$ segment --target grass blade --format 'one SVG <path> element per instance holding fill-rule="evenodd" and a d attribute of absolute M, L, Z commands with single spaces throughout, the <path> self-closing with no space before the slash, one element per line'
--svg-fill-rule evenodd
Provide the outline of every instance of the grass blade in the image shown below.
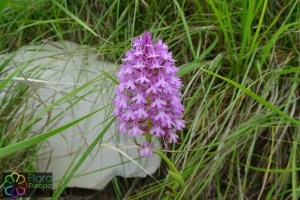
<path fill-rule="evenodd" d="M 52 2 L 62 10 L 73 19 L 79 24 L 89 31 L 90 32 L 95 36 L 100 38 L 105 41 L 109 43 L 112 43 L 107 40 L 103 38 L 96 33 L 85 23 L 67 9 L 55 0 L 52 0 Z"/>
<path fill-rule="evenodd" d="M 214 73 L 208 70 L 204 69 L 201 69 L 204 71 L 225 81 L 231 84 L 240 89 L 245 93 L 249 95 L 256 100 L 272 110 L 273 111 L 282 117 L 286 119 L 292 123 L 296 125 L 300 125 L 300 121 L 296 120 L 293 118 L 289 116 L 280 110 L 275 106 L 270 103 L 264 99 L 247 88 L 234 81 L 227 78 Z"/>
<path fill-rule="evenodd" d="M 73 177 L 79 168 L 88 156 L 90 153 L 92 151 L 102 138 L 106 132 L 110 127 L 115 120 L 116 118 L 115 116 L 114 118 L 110 120 L 110 121 L 101 132 L 95 139 L 92 143 L 84 153 L 74 167 L 70 173 L 65 180 L 63 180 L 62 184 L 60 184 L 53 194 L 53 199 L 58 199 L 65 188 L 70 181 Z"/>
<path fill-rule="evenodd" d="M 46 133 L 27 139 L 22 141 L 15 144 L 10 145 L 0 149 L 0 158 L 7 156 L 11 154 L 25 149 L 32 146 L 49 138 L 65 130 L 95 114 L 101 110 L 109 106 L 110 105 L 103 107 L 95 111 L 76 120 L 72 122 L 60 127 Z"/>
<path fill-rule="evenodd" d="M 174 0 L 174 2 L 178 10 L 184 26 L 187 36 L 190 47 L 194 58 L 196 58 L 196 56 L 193 44 L 191 39 L 191 35 L 188 24 L 187 23 L 186 19 L 184 15 L 184 13 L 182 9 L 177 0 Z"/>

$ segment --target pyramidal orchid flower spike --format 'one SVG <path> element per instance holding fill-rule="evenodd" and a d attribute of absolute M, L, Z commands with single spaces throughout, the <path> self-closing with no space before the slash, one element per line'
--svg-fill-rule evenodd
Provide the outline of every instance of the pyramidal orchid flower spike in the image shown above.
<path fill-rule="evenodd" d="M 176 74 L 178 68 L 174 66 L 175 61 L 172 57 L 172 53 L 168 51 L 168 46 L 160 39 L 153 43 L 151 32 L 145 32 L 142 36 L 133 40 L 132 48 L 126 52 L 126 56 L 122 61 L 121 68 L 117 75 L 120 82 L 116 89 L 116 97 L 114 100 L 115 109 L 114 113 L 117 117 L 117 125 L 120 133 L 128 134 L 133 137 L 140 135 L 146 136 L 145 142 L 140 145 L 140 156 L 149 156 L 153 155 L 152 149 L 154 148 L 152 141 L 153 137 L 162 138 L 165 148 L 169 143 L 177 142 L 178 138 L 176 131 L 180 130 L 185 127 L 185 121 L 180 119 L 184 110 L 184 108 L 180 101 L 181 94 L 180 89 L 183 85 L 180 79 Z"/>

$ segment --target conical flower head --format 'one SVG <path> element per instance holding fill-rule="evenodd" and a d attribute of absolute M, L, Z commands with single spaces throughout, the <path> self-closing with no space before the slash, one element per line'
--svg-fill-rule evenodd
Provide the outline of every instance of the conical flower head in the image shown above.
<path fill-rule="evenodd" d="M 176 74 L 178 68 L 174 66 L 175 61 L 172 57 L 172 53 L 168 51 L 168 46 L 160 39 L 153 43 L 151 33 L 145 32 L 142 36 L 133 40 L 132 48 L 126 52 L 126 56 L 122 61 L 121 68 L 117 75 L 120 82 L 116 89 L 116 96 L 114 103 L 116 107 L 114 112 L 117 117 L 117 124 L 120 132 L 129 134 L 134 137 L 137 135 L 145 135 L 158 137 L 162 137 L 165 143 L 177 142 L 178 137 L 175 133 L 176 130 L 180 130 L 185 127 L 185 121 L 180 119 L 182 115 L 184 108 L 180 101 L 181 94 L 180 90 L 182 83 L 180 79 Z"/>

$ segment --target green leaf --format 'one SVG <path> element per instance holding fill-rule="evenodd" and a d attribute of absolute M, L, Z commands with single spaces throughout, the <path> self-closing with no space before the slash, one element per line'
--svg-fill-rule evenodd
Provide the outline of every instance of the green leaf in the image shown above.
<path fill-rule="evenodd" d="M 7 156 L 11 154 L 25 149 L 32 146 L 49 138 L 69 128 L 83 120 L 86 119 L 91 116 L 103 109 L 109 106 L 109 105 L 106 106 L 101 108 L 93 112 L 72 122 L 60 127 L 46 133 L 24 140 L 15 144 L 10 145 L 0 149 L 0 158 Z"/>
<path fill-rule="evenodd" d="M 1 0 L 0 3 L 0 15 L 2 11 L 7 7 L 8 1 L 9 0 Z"/>
<path fill-rule="evenodd" d="M 89 155 L 91 151 L 92 151 L 102 138 L 106 132 L 110 127 L 114 121 L 115 121 L 116 117 L 113 117 L 110 121 L 104 128 L 101 132 L 95 139 L 92 143 L 83 154 L 72 170 L 69 174 L 66 179 L 62 180 L 64 181 L 59 183 L 62 183 L 57 187 L 57 191 L 56 189 L 53 196 L 54 199 L 58 199 L 65 188 L 70 181 L 74 176 L 77 171 L 85 160 Z"/>
<path fill-rule="evenodd" d="M 300 72 L 300 67 L 291 67 L 293 68 L 284 69 L 276 73 L 278 75 L 282 75 L 292 73 Z"/>
<path fill-rule="evenodd" d="M 102 71 L 104 75 L 105 75 L 114 82 L 114 83 L 119 84 L 118 80 L 113 77 L 105 71 L 104 70 Z"/>
<path fill-rule="evenodd" d="M 194 58 L 196 58 L 196 54 L 194 49 L 193 42 L 192 42 L 190 30 L 188 25 L 183 11 L 181 7 L 177 1 L 178 0 L 174 0 L 174 2 L 178 10 L 184 26 L 186 33 L 187 38 L 192 52 Z"/>
<path fill-rule="evenodd" d="M 28 64 L 28 60 L 24 61 L 20 66 L 21 67 L 16 68 L 15 71 L 14 71 L 4 78 L 4 80 L 1 80 L 0 85 L 0 91 L 8 84 L 11 79 L 13 79 L 13 77 L 17 76 Z M 0 70 L 1 70 L 0 72 L 13 60 L 15 53 L 11 56 L 11 57 L 4 61 L 0 66 Z"/>
<path fill-rule="evenodd" d="M 240 89 L 245 93 L 249 95 L 256 100 L 272 110 L 273 111 L 282 117 L 286 119 L 292 123 L 296 125 L 300 125 L 300 121 L 296 120 L 293 118 L 289 116 L 280 110 L 275 106 L 270 103 L 258 95 L 253 92 L 249 89 L 245 87 L 234 81 L 220 75 L 214 73 L 208 70 L 204 69 L 201 69 L 204 71 L 225 81 L 226 81 L 231 84 Z"/>
<path fill-rule="evenodd" d="M 188 65 L 181 68 L 180 69 L 177 73 L 178 76 L 181 77 L 182 77 L 188 73 L 189 73 L 194 70 L 198 69 L 206 65 L 216 65 L 217 63 L 217 66 L 222 59 L 224 57 L 220 54 L 212 61 L 206 62 L 204 63 L 194 62 L 190 64 L 188 64 Z"/>
<path fill-rule="evenodd" d="M 79 24 L 89 31 L 90 32 L 95 36 L 100 38 L 105 41 L 109 43 L 112 43 L 110 42 L 107 40 L 106 40 L 93 31 L 88 25 L 81 20 L 75 15 L 72 13 L 67 9 L 55 0 L 52 0 L 52 2 L 56 5 L 68 15 L 73 19 Z"/>

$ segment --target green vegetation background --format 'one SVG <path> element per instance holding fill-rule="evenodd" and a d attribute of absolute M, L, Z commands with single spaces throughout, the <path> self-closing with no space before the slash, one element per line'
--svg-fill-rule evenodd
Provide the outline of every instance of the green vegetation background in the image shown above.
<path fill-rule="evenodd" d="M 167 173 L 168 166 L 162 165 L 157 180 L 141 181 L 137 179 L 131 182 L 118 178 L 113 179 L 114 198 L 119 199 L 266 199 L 299 199 L 300 193 L 300 125 L 300 92 L 299 88 L 300 56 L 300 4 L 298 0 L 213 0 L 187 1 L 106 0 L 18 0 L 12 1 L 0 0 L 0 54 L 9 53 L 26 44 L 40 44 L 53 41 L 68 40 L 81 44 L 93 45 L 102 59 L 118 64 L 131 43 L 132 38 L 137 36 L 148 30 L 157 38 L 162 38 L 172 51 L 184 83 L 182 100 L 186 108 L 184 118 L 187 122 L 187 128 L 180 132 L 180 142 L 170 148 L 166 154 L 182 174 L 187 184 L 186 188 L 171 188 L 173 180 Z M 16 130 L 30 131 L 31 123 L 14 122 L 14 114 L 25 104 L 30 91 L 27 86 L 20 85 L 7 91 L 5 101 L 0 102 L 0 166 L 2 171 L 13 168 L 14 158 L 19 158 L 23 169 L 32 169 L 32 147 L 49 137 L 78 122 L 76 120 L 65 126 L 30 140 L 14 136 Z M 0 60 L 0 91 L 10 83 L 15 75 L 5 76 L 7 61 Z M 61 187 L 55 194 L 55 198 L 59 197 L 68 182 L 64 182 Z M 63 101 L 73 96 L 77 91 L 65 96 Z M 76 163 L 73 168 L 79 167 L 81 163 Z M 67 178 L 73 178 L 71 172 Z"/>

